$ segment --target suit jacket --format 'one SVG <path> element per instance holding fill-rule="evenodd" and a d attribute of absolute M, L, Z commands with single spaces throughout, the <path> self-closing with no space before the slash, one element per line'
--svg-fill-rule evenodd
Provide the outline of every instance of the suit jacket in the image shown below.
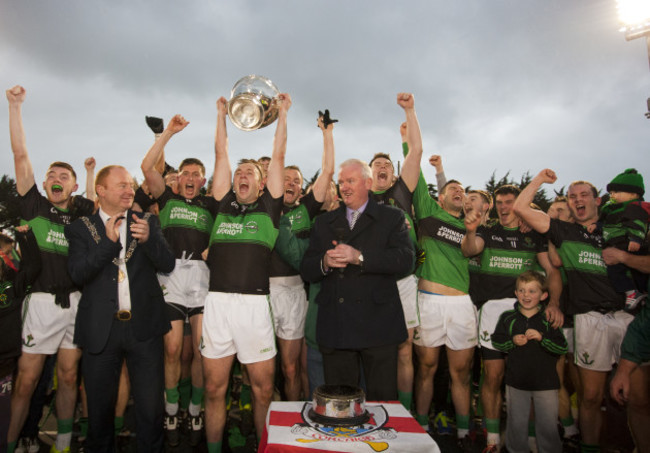
<path fill-rule="evenodd" d="M 316 338 L 319 345 L 336 349 L 361 349 L 402 343 L 408 337 L 396 282 L 398 276 L 407 274 L 412 268 L 414 261 L 414 251 L 405 222 L 403 211 L 390 206 L 378 204 L 370 198 L 367 205 L 351 232 L 346 216 L 346 207 L 342 206 L 334 211 L 318 216 L 310 236 L 310 243 L 301 266 L 301 276 L 311 283 L 320 282 L 321 287 L 315 301 L 319 305 Z M 362 266 L 350 265 L 342 269 L 334 269 L 324 276 L 321 265 L 325 252 L 333 247 L 332 240 L 344 242 L 361 251 L 364 259 Z"/>
<path fill-rule="evenodd" d="M 114 316 L 118 308 L 118 267 L 111 261 L 118 257 L 122 247 L 120 241 L 113 242 L 107 238 L 104 223 L 97 212 L 87 218 L 95 228 L 99 237 L 98 243 L 81 217 L 65 227 L 65 234 L 69 244 L 68 268 L 73 281 L 83 289 L 76 319 L 74 341 L 80 348 L 86 348 L 91 353 L 101 353 L 108 339 Z M 150 230 L 149 239 L 144 244 L 138 243 L 132 255 L 126 264 L 130 291 L 132 316 L 131 321 L 136 340 L 142 341 L 157 335 L 164 335 L 171 327 L 165 311 L 165 304 L 161 288 L 156 276 L 157 271 L 167 273 L 173 270 L 175 263 L 174 255 L 162 235 L 158 219 L 151 215 L 148 219 Z M 130 230 L 133 211 L 129 210 L 126 216 L 127 226 L 127 248 L 133 239 Z M 140 217 L 144 216 L 140 213 L 136 213 Z"/>

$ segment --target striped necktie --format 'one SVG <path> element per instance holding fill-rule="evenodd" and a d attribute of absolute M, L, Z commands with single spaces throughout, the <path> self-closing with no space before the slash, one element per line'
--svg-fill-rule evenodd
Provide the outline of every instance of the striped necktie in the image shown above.
<path fill-rule="evenodd" d="M 351 214 L 350 225 L 350 230 L 354 230 L 353 229 L 360 215 L 360 213 L 358 210 L 354 210 Z"/>

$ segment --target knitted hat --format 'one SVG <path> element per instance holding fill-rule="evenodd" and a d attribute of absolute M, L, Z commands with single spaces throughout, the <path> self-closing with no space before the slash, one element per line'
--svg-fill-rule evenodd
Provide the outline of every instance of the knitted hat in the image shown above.
<path fill-rule="evenodd" d="M 633 193 L 635 193 L 642 197 L 644 194 L 644 184 L 642 175 L 638 173 L 636 169 L 626 169 L 624 172 L 616 176 L 607 186 L 607 192 L 615 191 Z"/>

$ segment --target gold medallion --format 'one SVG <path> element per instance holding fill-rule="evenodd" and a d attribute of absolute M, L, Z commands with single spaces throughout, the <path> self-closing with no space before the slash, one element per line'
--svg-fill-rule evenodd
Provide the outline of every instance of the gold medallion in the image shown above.
<path fill-rule="evenodd" d="M 118 269 L 118 283 L 122 283 L 125 279 L 125 273 L 120 269 Z"/>

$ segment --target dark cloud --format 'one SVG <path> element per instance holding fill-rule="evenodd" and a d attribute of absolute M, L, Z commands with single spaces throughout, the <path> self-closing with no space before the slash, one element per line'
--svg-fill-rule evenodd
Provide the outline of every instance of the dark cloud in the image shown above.
<path fill-rule="evenodd" d="M 168 153 L 172 162 L 194 154 L 211 166 L 216 98 L 227 95 L 234 82 L 243 75 L 257 73 L 268 76 L 284 91 L 290 92 L 295 102 L 290 113 L 288 160 L 299 164 L 310 175 L 320 166 L 321 135 L 315 124 L 317 110 L 327 108 L 341 121 L 336 127 L 337 161 L 353 156 L 367 158 L 379 150 L 400 154 L 398 127 L 404 116 L 394 99 L 398 91 L 414 91 L 427 153 L 442 153 L 448 173 L 478 187 L 496 170 L 496 174 L 534 172 L 546 166 L 557 169 L 563 185 L 575 178 L 593 179 L 600 188 L 620 170 L 632 166 L 650 176 L 650 164 L 645 156 L 650 134 L 650 124 L 643 116 L 650 81 L 645 50 L 641 42 L 626 43 L 618 30 L 614 1 L 604 0 L 525 2 L 506 1 L 422 2 L 358 1 L 354 2 L 254 1 L 224 2 L 118 1 L 100 3 L 78 0 L 62 2 L 2 2 L 0 18 L 0 79 L 6 88 L 20 82 L 29 90 L 24 112 L 30 152 L 38 175 L 51 157 L 67 157 L 78 168 L 86 155 L 96 154 L 100 165 L 120 161 L 138 175 L 140 160 L 152 140 L 142 118 L 148 113 L 168 118 L 180 111 L 193 123 L 170 143 Z M 270 153 L 274 127 L 246 134 L 228 125 L 233 159 Z M 0 163 L 13 175 L 7 128 L 0 128 L 0 143 L 4 143 Z M 7 124 L 6 110 L 0 109 L 0 123 Z M 431 180 L 434 173 L 425 167 L 425 173 Z"/>

